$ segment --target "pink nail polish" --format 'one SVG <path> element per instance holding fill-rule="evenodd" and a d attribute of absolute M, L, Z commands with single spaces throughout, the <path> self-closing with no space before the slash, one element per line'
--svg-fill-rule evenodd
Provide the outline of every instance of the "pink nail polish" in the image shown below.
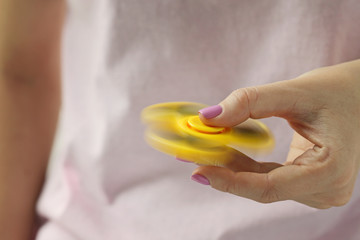
<path fill-rule="evenodd" d="M 211 119 L 221 114 L 222 112 L 222 107 L 219 105 L 215 105 L 213 106 L 212 106 L 199 110 L 199 113 L 203 115 L 206 119 Z"/>
<path fill-rule="evenodd" d="M 192 180 L 204 185 L 210 185 L 210 184 L 209 180 L 205 177 L 199 174 L 195 174 L 191 176 L 191 178 Z"/>
<path fill-rule="evenodd" d="M 191 163 L 191 161 L 186 160 L 176 157 L 176 160 L 187 163 Z"/>

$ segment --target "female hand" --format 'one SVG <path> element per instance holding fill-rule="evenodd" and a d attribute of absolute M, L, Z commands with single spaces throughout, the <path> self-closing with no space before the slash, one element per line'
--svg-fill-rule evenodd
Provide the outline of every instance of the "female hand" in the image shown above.
<path fill-rule="evenodd" d="M 231 127 L 241 123 L 249 118 L 257 119 L 275 116 L 286 119 L 292 128 L 296 131 L 286 160 L 283 165 L 275 163 L 260 163 L 240 154 L 234 162 L 225 167 L 201 166 L 194 171 L 192 178 L 205 184 L 210 184 L 213 188 L 264 203 L 286 200 L 293 200 L 317 208 L 325 208 L 344 205 L 350 200 L 359 171 L 360 159 L 360 60 L 317 69 L 300 76 L 295 79 L 262 86 L 239 89 L 230 94 L 227 98 L 218 105 L 200 110 L 200 117 L 207 125 Z"/>

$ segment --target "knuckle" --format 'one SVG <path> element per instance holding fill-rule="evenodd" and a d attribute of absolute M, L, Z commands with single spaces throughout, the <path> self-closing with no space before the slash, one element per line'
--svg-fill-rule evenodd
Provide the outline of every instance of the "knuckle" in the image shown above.
<path fill-rule="evenodd" d="M 327 195 L 327 196 L 322 197 L 321 206 L 338 207 L 346 205 L 350 200 L 352 195 L 352 191 L 343 191 L 343 192 L 335 194 L 334 193 L 328 194 Z"/>
<path fill-rule="evenodd" d="M 217 181 L 213 181 L 211 185 L 212 185 L 212 187 L 220 191 L 229 193 L 233 194 L 238 195 L 239 189 L 241 189 L 241 188 L 239 185 L 241 184 L 236 181 L 230 181 L 228 180 L 235 177 L 233 176 L 229 176 L 229 179 L 218 179 Z M 233 175 L 235 174 L 233 173 L 232 173 Z"/>
<path fill-rule="evenodd" d="M 246 88 L 241 88 L 233 91 L 230 95 L 232 98 L 237 104 L 242 106 L 249 110 L 249 117 L 254 117 L 252 112 L 250 110 L 254 108 L 252 106 L 256 105 L 259 95 L 257 87 L 248 87 Z"/>
<path fill-rule="evenodd" d="M 278 201 L 280 201 L 280 198 L 277 190 L 271 177 L 271 175 L 267 174 L 266 175 L 266 185 L 264 191 L 263 191 L 259 200 L 260 203 L 270 203 Z"/>
<path fill-rule="evenodd" d="M 354 184 L 355 180 L 355 176 L 357 175 L 357 171 L 355 168 L 351 167 L 346 167 L 348 168 L 343 169 L 337 174 L 332 183 L 335 189 L 339 190 L 346 189 L 350 187 Z"/>
<path fill-rule="evenodd" d="M 318 209 L 323 209 L 323 210 L 331 208 L 333 206 L 326 204 L 320 204 L 314 207 Z"/>
<path fill-rule="evenodd" d="M 346 188 L 350 185 L 351 179 L 352 177 L 347 174 L 342 174 L 342 175 L 333 180 L 333 182 L 332 184 L 334 189 L 339 190 Z"/>
<path fill-rule="evenodd" d="M 349 201 L 349 199 L 343 199 L 345 200 L 337 201 L 332 204 L 331 205 L 335 207 L 340 207 L 346 205 Z"/>
<path fill-rule="evenodd" d="M 245 89 L 243 88 L 239 88 L 241 89 L 237 89 L 233 91 L 230 95 L 231 98 L 232 96 L 233 101 L 237 102 L 239 104 L 244 104 L 244 103 L 248 104 L 248 97 Z"/>
<path fill-rule="evenodd" d="M 222 192 L 226 192 L 230 193 L 234 192 L 232 190 L 233 187 L 231 185 L 224 181 L 213 181 L 211 185 L 214 188 Z"/>
<path fill-rule="evenodd" d="M 329 177 L 329 172 L 330 174 L 330 178 L 331 180 L 329 182 L 332 189 L 338 192 L 343 192 L 347 189 L 351 188 L 354 183 L 355 179 L 354 177 L 357 174 L 355 168 L 351 167 L 339 168 L 339 160 L 333 157 L 329 157 L 328 161 L 330 162 L 325 169 Z"/>
<path fill-rule="evenodd" d="M 240 195 L 241 191 L 241 187 L 240 184 L 235 183 L 235 184 L 228 185 L 224 186 L 223 191 L 232 194 L 239 196 L 243 197 L 242 196 L 241 193 Z"/>
<path fill-rule="evenodd" d="M 352 193 L 346 193 L 344 194 L 343 194 L 334 199 L 333 200 L 330 204 L 333 206 L 338 207 L 346 205 L 350 200 L 352 195 Z"/>
<path fill-rule="evenodd" d="M 334 191 L 337 192 L 342 192 L 346 189 L 353 185 L 354 181 L 354 176 L 356 176 L 356 169 L 352 167 L 348 166 L 347 167 L 339 166 L 341 162 L 337 156 L 326 154 L 328 155 L 322 154 L 326 155 L 318 159 L 319 163 L 318 166 L 313 168 L 312 173 L 316 175 L 318 180 L 320 180 L 325 183 L 327 183 L 326 185 Z"/>

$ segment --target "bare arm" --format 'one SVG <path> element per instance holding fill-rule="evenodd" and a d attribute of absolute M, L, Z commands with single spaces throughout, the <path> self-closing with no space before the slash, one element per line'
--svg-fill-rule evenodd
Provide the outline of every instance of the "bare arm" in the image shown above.
<path fill-rule="evenodd" d="M 61 32 L 65 8 L 65 0 L 0 0 L 0 151 L 0 239 L 5 240 L 29 239 L 32 230 L 35 213 L 35 207 L 42 185 L 55 131 L 60 105 L 60 52 Z"/>

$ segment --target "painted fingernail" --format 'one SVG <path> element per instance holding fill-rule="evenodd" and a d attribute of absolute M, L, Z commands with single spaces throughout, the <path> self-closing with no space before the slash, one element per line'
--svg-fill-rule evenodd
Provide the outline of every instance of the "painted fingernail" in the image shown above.
<path fill-rule="evenodd" d="M 203 115 L 206 119 L 211 119 L 221 114 L 222 112 L 222 107 L 219 105 L 215 105 L 213 106 L 212 106 L 199 110 L 199 113 Z"/>
<path fill-rule="evenodd" d="M 191 176 L 191 178 L 192 180 L 204 185 L 210 185 L 210 184 L 209 180 L 205 177 L 199 174 L 195 174 Z"/>
<path fill-rule="evenodd" d="M 176 157 L 176 160 L 187 163 L 192 163 L 190 161 L 186 160 Z"/>

